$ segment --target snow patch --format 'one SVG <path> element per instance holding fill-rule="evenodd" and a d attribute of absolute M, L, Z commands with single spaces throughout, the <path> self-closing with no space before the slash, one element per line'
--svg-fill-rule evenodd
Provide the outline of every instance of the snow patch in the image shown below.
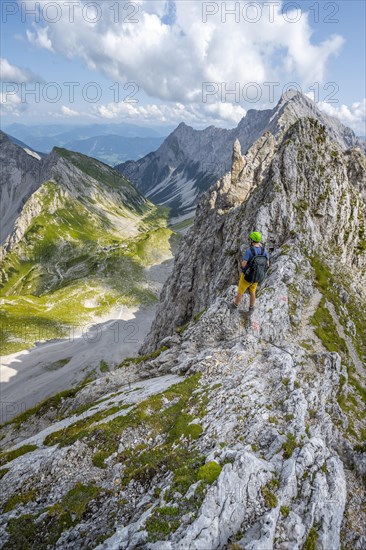
<path fill-rule="evenodd" d="M 41 159 L 40 155 L 33 151 L 27 148 L 23 148 L 24 151 L 29 155 L 37 159 L 37 160 L 41 160 Z"/>

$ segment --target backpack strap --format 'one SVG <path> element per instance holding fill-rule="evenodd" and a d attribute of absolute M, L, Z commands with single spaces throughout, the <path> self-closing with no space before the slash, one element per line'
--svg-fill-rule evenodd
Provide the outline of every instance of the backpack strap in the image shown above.
<path fill-rule="evenodd" d="M 250 249 L 252 256 L 248 263 L 248 267 L 249 266 L 253 259 L 256 255 L 256 253 L 254 249 L 254 246 L 252 245 L 251 244 Z"/>

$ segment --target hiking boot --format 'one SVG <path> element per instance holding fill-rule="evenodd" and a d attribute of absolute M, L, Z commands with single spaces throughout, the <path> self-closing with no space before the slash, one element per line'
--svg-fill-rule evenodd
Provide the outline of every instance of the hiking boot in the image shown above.
<path fill-rule="evenodd" d="M 249 306 L 249 312 L 252 312 L 255 308 L 255 306 Z"/>
<path fill-rule="evenodd" d="M 231 301 L 230 304 L 229 303 L 231 309 L 237 310 L 239 308 L 239 304 L 238 306 L 234 301 Z"/>

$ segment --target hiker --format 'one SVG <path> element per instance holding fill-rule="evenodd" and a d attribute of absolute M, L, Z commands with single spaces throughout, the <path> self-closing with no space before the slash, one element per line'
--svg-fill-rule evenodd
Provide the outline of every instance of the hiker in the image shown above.
<path fill-rule="evenodd" d="M 242 271 L 239 282 L 237 295 L 231 304 L 234 308 L 238 308 L 243 295 L 249 288 L 250 296 L 250 302 L 249 311 L 253 310 L 255 305 L 257 284 L 264 280 L 269 264 L 269 257 L 264 245 L 260 244 L 262 240 L 262 234 L 256 231 L 249 234 L 250 246 L 244 253 L 242 263 Z"/>

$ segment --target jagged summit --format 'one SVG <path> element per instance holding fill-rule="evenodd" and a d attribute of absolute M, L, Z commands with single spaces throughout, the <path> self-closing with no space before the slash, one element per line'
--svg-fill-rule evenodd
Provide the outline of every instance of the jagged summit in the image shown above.
<path fill-rule="evenodd" d="M 179 130 L 187 130 L 185 129 L 193 130 L 193 128 L 185 123 L 183 120 L 182 122 L 180 122 L 176 129 L 173 131 L 176 132 Z"/>
<path fill-rule="evenodd" d="M 298 119 L 306 117 L 310 117 L 315 119 L 325 126 L 331 138 L 336 142 L 344 149 L 359 147 L 366 154 L 366 149 L 365 144 L 357 137 L 351 129 L 345 126 L 336 118 L 325 114 L 318 108 L 316 103 L 307 96 L 297 91 L 288 91 L 282 95 L 276 107 L 272 112 L 267 129 L 276 135 L 285 130 Z"/>
<path fill-rule="evenodd" d="M 230 170 L 233 142 L 238 139 L 244 152 L 268 130 L 277 140 L 282 138 L 284 132 L 299 118 L 308 117 L 317 119 L 324 125 L 332 139 L 344 149 L 358 147 L 365 153 L 366 144 L 357 138 L 352 130 L 346 127 L 336 119 L 321 112 L 310 98 L 299 92 L 290 90 L 282 95 L 276 106 L 272 109 L 260 110 L 250 109 L 234 129 L 228 130 L 212 126 L 200 131 L 181 123 L 166 139 L 159 149 L 137 161 L 130 161 L 116 167 L 141 189 L 153 202 L 163 203 L 171 208 L 173 216 L 193 216 L 200 195 L 205 191 L 220 177 Z"/>
<path fill-rule="evenodd" d="M 299 104 L 302 104 L 308 108 L 313 108 L 313 101 L 305 94 L 296 89 L 289 89 L 282 94 L 280 98 L 276 107 L 277 109 L 284 105 L 288 104 L 289 102 L 294 101 Z"/>

